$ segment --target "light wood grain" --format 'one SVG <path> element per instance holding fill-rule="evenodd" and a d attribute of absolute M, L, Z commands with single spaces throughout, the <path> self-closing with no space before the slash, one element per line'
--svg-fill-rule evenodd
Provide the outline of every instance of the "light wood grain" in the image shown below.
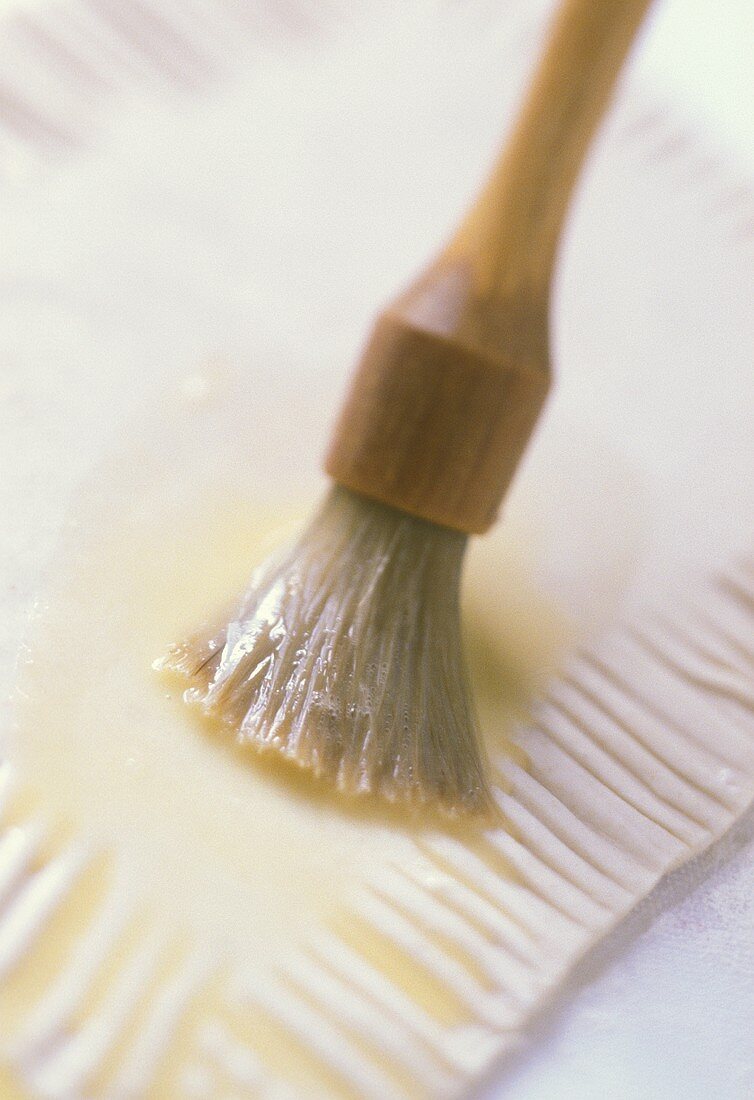
<path fill-rule="evenodd" d="M 359 364 L 334 431 L 325 466 L 329 475 L 350 489 L 436 523 L 471 533 L 484 532 L 492 523 L 547 395 L 550 373 L 548 301 L 557 246 L 572 191 L 591 140 L 610 99 L 619 72 L 650 0 L 567 0 L 560 8 L 516 127 L 485 188 L 453 238 L 431 266 L 380 315 Z"/>

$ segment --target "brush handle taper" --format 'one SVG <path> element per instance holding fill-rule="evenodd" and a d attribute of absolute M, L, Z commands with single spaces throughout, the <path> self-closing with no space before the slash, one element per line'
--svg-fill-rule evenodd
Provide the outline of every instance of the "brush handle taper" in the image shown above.
<path fill-rule="evenodd" d="M 650 0 L 565 0 L 555 17 L 545 49 L 516 126 L 481 195 L 446 248 L 422 276 L 380 315 L 354 376 L 326 457 L 326 473 L 349 489 L 428 520 L 469 533 L 481 533 L 492 524 L 549 389 L 549 293 L 556 250 L 569 199 L 592 136 L 608 104 L 616 78 Z"/>

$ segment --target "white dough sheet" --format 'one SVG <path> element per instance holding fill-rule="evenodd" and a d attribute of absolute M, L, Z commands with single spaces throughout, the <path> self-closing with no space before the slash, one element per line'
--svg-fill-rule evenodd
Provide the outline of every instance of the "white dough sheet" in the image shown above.
<path fill-rule="evenodd" d="M 643 1076 L 612 1066 L 588 1093 L 557 1044 L 557 1013 L 597 975 L 618 975 L 599 1020 L 614 1044 L 654 1004 L 674 1037 L 703 1025 L 699 951 L 708 931 L 725 950 L 719 971 L 733 973 L 721 1018 L 736 1054 L 704 1076 L 704 1092 L 742 1100 L 754 1089 L 751 892 L 754 776 L 754 376 L 751 370 L 754 200 L 749 186 L 629 73 L 584 174 L 562 250 L 552 320 L 556 386 L 495 532 L 471 547 L 463 600 L 469 655 L 500 815 L 496 821 L 457 823 L 340 798 L 291 769 L 259 760 L 189 714 L 176 687 L 150 668 L 164 646 L 230 603 L 263 553 L 297 526 L 325 488 L 317 469 L 333 411 L 374 309 L 432 254 L 483 176 L 537 49 L 543 9 L 422 3 L 347 9 L 334 6 L 64 2 L 5 17 L 0 63 L 0 272 L 3 284 L 0 392 L 0 753 L 0 1095 L 11 1098 L 388 1097 L 608 1095 L 674 1098 L 675 1078 L 655 1050 Z M 661 946 L 664 919 L 683 913 L 670 938 L 678 973 L 639 1002 L 621 962 L 639 934 Z M 599 1050 L 588 1024 L 567 1033 L 578 1050 Z"/>

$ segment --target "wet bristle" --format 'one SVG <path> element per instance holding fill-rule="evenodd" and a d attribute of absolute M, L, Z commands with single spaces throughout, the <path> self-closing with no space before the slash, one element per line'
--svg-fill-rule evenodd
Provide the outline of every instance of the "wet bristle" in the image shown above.
<path fill-rule="evenodd" d="M 489 810 L 491 801 L 463 657 L 459 605 L 460 574 L 468 537 L 334 487 L 316 516 L 293 545 L 264 562 L 256 571 L 233 619 L 225 626 L 197 634 L 171 648 L 155 665 L 187 678 L 186 701 L 233 729 L 239 741 L 277 752 L 349 794 L 370 793 L 397 803 L 432 806 L 454 814 Z"/>

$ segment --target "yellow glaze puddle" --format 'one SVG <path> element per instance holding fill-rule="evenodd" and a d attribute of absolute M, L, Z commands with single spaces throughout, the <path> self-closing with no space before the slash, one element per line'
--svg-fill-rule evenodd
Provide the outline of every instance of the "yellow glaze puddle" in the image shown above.
<path fill-rule="evenodd" d="M 136 525 L 131 514 L 99 530 L 96 544 L 77 556 L 76 571 L 53 597 L 37 625 L 36 640 L 22 676 L 18 741 L 26 774 L 43 797 L 47 814 L 96 822 L 97 837 L 127 844 L 144 873 L 162 881 L 182 914 L 185 902 L 173 890 L 185 881 L 193 883 L 192 907 L 244 911 L 263 923 L 277 925 L 304 891 L 326 896 L 340 882 L 343 859 L 364 857 L 387 830 L 415 829 L 421 822 L 407 822 L 399 810 L 370 802 L 348 803 L 291 766 L 233 744 L 224 731 L 212 728 L 183 705 L 179 688 L 151 670 L 151 661 L 176 635 L 232 602 L 277 525 L 283 535 L 286 526 L 241 504 L 196 501 L 196 516 L 153 515 L 144 507 Z M 506 746 L 504 715 L 522 702 L 526 668 L 508 666 L 504 645 L 471 615 L 468 632 L 469 656 L 489 744 L 496 749 Z"/>
<path fill-rule="evenodd" d="M 157 676 L 150 665 L 167 645 L 234 602 L 259 557 L 294 529 L 302 510 L 265 505 L 214 466 L 205 441 L 192 446 L 192 425 L 203 413 L 178 397 L 117 456 L 85 495 L 66 539 L 59 578 L 38 613 L 19 681 L 16 750 L 24 782 L 50 822 L 72 824 L 128 876 L 134 903 L 176 929 L 253 968 L 283 957 L 294 935 L 337 914 L 338 904 L 353 881 L 387 854 L 398 862 L 421 833 L 445 829 L 472 844 L 482 825 L 408 817 L 398 810 L 371 802 L 348 803 L 294 768 L 229 744 L 226 733 L 203 724 L 181 703 L 180 688 Z M 509 527 L 473 549 L 464 599 L 469 658 L 490 753 L 513 751 L 507 738 L 512 716 L 521 711 L 533 684 L 554 662 L 566 639 L 562 623 L 525 575 Z M 455 1000 L 396 956 L 385 969 L 442 1021 L 457 1017 Z M 0 1029 L 7 1032 L 42 993 L 31 956 L 20 963 L 14 993 L 0 997 Z M 236 471 L 246 452 L 225 438 L 227 468 Z M 107 1081 L 118 1065 L 109 1057 L 92 1080 L 92 1088 Z M 66 950 L 62 937 L 54 949 L 42 943 L 47 974 L 60 963 L 49 954 Z M 166 1096 L 176 1087 L 174 1074 L 163 1068 L 157 1079 Z M 258 1016 L 251 1030 L 275 1037 L 277 1025 Z M 377 949 L 377 940 L 361 945 L 367 958 Z M 222 399 L 211 415 L 223 425 Z M 97 983 L 86 1007 L 96 1010 Z M 201 999 L 186 1010 L 201 1017 Z M 89 912 L 86 903 L 77 910 L 82 922 Z M 105 968 L 99 987 L 109 984 Z"/>

